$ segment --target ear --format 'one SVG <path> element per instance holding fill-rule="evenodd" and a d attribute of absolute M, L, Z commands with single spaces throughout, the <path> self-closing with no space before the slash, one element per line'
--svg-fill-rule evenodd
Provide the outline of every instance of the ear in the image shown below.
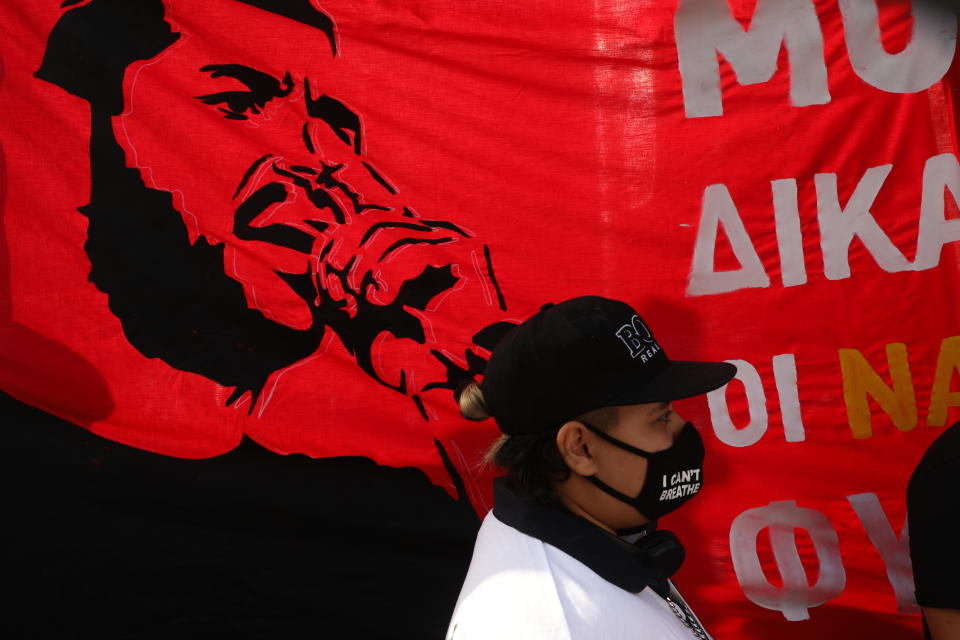
<path fill-rule="evenodd" d="M 596 464 L 589 447 L 589 438 L 587 429 L 579 421 L 568 421 L 560 429 L 557 434 L 556 441 L 559 453 L 569 468 L 575 473 L 582 476 L 590 476 L 596 472 Z"/>

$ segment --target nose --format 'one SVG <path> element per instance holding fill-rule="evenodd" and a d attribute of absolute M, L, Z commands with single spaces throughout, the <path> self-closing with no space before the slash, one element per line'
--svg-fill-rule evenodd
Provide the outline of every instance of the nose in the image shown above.
<path fill-rule="evenodd" d="M 318 92 L 310 83 L 309 79 L 303 79 L 302 92 L 294 92 L 262 120 L 257 130 L 251 132 L 251 137 L 260 139 L 265 151 L 276 157 L 283 157 L 289 165 L 310 166 L 316 168 L 323 162 L 327 164 L 348 164 L 356 161 L 356 157 L 363 154 L 362 125 L 360 116 L 338 99 Z"/>
<path fill-rule="evenodd" d="M 325 94 L 315 95 L 308 79 L 304 79 L 304 97 L 307 116 L 316 124 L 327 127 L 340 142 L 352 149 L 353 153 L 359 155 L 363 153 L 360 116 L 342 102 Z M 304 127 L 304 139 L 308 147 L 315 144 L 315 140 L 307 133 L 316 134 L 316 128 L 308 121 Z"/>
<path fill-rule="evenodd" d="M 674 443 L 678 438 L 680 433 L 685 425 L 686 421 L 672 406 L 670 407 L 671 415 L 669 425 L 669 431 Z"/>

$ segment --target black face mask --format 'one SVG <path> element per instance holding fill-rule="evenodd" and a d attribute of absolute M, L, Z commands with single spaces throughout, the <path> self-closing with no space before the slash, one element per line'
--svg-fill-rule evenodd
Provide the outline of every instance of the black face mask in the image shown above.
<path fill-rule="evenodd" d="M 627 496 L 593 476 L 587 478 L 596 486 L 613 497 L 633 507 L 648 519 L 655 520 L 681 506 L 700 491 L 703 481 L 704 444 L 693 423 L 687 422 L 670 448 L 656 452 L 649 452 L 639 449 L 610 436 L 598 428 L 586 422 L 581 421 L 590 431 L 619 448 L 647 459 L 648 463 L 646 477 L 640 493 L 635 497 Z"/>

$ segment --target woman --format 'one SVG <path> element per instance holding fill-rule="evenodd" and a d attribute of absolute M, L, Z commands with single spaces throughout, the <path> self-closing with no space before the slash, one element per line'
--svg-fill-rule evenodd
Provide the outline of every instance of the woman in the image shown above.
<path fill-rule="evenodd" d="M 671 532 L 656 530 L 656 519 L 687 502 L 703 486 L 703 444 L 695 427 L 672 410 L 671 401 L 708 392 L 730 382 L 737 369 L 728 363 L 670 361 L 638 314 L 627 303 L 599 297 L 580 297 L 544 308 L 506 336 L 493 352 L 481 384 L 471 384 L 459 394 L 461 412 L 469 419 L 494 418 L 503 434 L 488 456 L 507 473 L 494 484 L 495 506 L 480 528 L 474 555 L 447 634 L 447 640 L 494 639 L 708 639 L 708 635 L 669 579 L 683 560 L 683 547 Z"/>

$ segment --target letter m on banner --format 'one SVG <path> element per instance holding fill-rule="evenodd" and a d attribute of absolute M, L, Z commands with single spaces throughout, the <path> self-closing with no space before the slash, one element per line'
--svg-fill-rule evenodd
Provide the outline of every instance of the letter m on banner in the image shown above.
<path fill-rule="evenodd" d="M 790 97 L 795 106 L 804 106 L 829 103 L 830 98 L 823 52 L 823 38 L 813 2 L 792 0 L 759 0 L 747 31 L 731 16 L 726 0 L 680 0 L 675 17 L 675 29 L 686 116 L 690 118 L 723 115 L 718 56 L 720 52 L 734 70 L 740 83 L 746 85 L 769 81 L 776 70 L 778 57 L 782 45 L 786 45 L 791 74 Z"/>

